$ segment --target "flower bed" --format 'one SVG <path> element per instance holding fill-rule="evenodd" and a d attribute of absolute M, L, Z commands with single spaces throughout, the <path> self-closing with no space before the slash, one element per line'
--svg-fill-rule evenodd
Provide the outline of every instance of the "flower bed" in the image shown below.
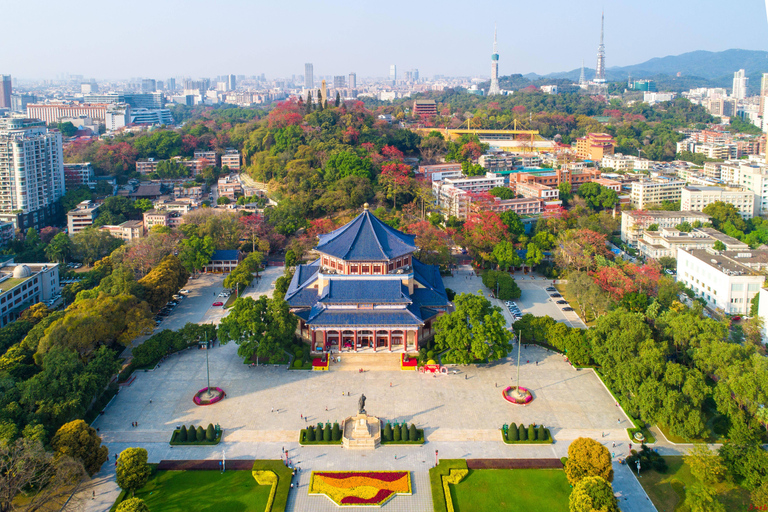
<path fill-rule="evenodd" d="M 409 471 L 392 471 L 374 472 L 362 471 L 360 472 L 312 472 L 309 491 L 309 495 L 325 495 L 338 506 L 380 506 L 397 494 L 412 495 L 411 477 Z"/>
<path fill-rule="evenodd" d="M 193 398 L 193 402 L 197 405 L 203 406 L 213 404 L 223 399 L 226 393 L 220 388 L 216 387 L 211 388 L 204 388 L 198 391 Z M 213 397 L 209 398 L 203 398 L 204 394 L 209 391 L 209 389 L 213 390 L 215 393 Z"/>
<path fill-rule="evenodd" d="M 533 400 L 532 394 L 527 388 L 519 387 L 520 391 L 525 395 L 520 398 L 515 397 L 511 395 L 512 391 L 516 389 L 516 386 L 509 386 L 503 390 L 502 394 L 505 400 L 511 403 L 519 405 L 523 405 L 527 404 Z"/>
<path fill-rule="evenodd" d="M 409 356 L 409 358 L 407 361 L 405 358 L 407 354 L 403 353 L 401 356 L 401 370 L 410 371 L 415 371 L 418 366 L 418 358 Z"/>
<path fill-rule="evenodd" d="M 312 364 L 312 371 L 327 371 L 329 367 L 329 359 L 326 357 L 325 361 L 318 357 L 313 359 Z"/>

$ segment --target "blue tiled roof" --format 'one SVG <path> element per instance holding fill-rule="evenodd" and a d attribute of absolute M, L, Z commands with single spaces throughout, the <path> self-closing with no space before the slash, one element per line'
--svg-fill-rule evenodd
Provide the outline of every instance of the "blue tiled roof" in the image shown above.
<path fill-rule="evenodd" d="M 346 279 L 331 279 L 329 286 L 325 287 L 322 296 L 318 299 L 324 303 L 411 303 L 406 290 L 403 294 L 403 286 L 400 280 L 390 279 L 356 279 L 352 280 Z"/>
<path fill-rule="evenodd" d="M 441 295 L 432 289 L 422 288 L 416 288 L 411 296 L 414 303 L 420 306 L 430 307 L 430 306 L 434 307 L 447 306 L 449 302 L 446 295 Z"/>
<path fill-rule="evenodd" d="M 234 261 L 238 260 L 240 251 L 236 250 L 215 250 L 211 257 L 211 261 Z"/>
<path fill-rule="evenodd" d="M 368 211 L 365 210 L 353 220 L 345 225 L 327 234 L 320 235 L 317 250 L 323 253 L 348 261 L 367 261 L 387 260 L 411 253 L 416 250 L 414 243 L 415 235 L 409 235 L 401 232 L 385 224 Z"/>
<path fill-rule="evenodd" d="M 449 303 L 442 278 L 440 274 L 439 267 L 435 265 L 427 265 L 414 258 L 412 258 L 415 279 L 418 283 L 434 292 L 445 299 L 445 305 Z"/>
<path fill-rule="evenodd" d="M 317 305 L 310 311 L 310 318 L 307 322 L 308 325 L 315 326 L 336 326 L 340 327 L 353 326 L 420 326 L 424 323 L 410 309 L 394 310 L 353 310 L 331 309 L 322 309 L 316 313 Z"/>
<path fill-rule="evenodd" d="M 313 281 L 315 276 L 319 270 L 320 266 L 320 261 L 319 259 L 307 265 L 299 265 L 297 266 L 293 277 L 286 292 L 285 300 L 293 307 L 306 307 L 312 304 L 307 303 L 309 296 L 305 294 L 294 304 L 293 299 L 297 294 Z M 317 299 L 317 294 L 316 290 L 312 290 L 315 295 L 315 300 L 312 305 Z"/>
<path fill-rule="evenodd" d="M 287 301 L 290 307 L 310 307 L 318 302 L 317 290 L 313 288 L 302 288 L 295 292 Z"/>

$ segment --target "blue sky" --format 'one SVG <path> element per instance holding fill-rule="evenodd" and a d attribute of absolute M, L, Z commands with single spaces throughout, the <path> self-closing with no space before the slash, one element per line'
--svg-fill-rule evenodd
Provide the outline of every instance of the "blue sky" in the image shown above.
<path fill-rule="evenodd" d="M 629 1 L 559 0 L 391 1 L 231 0 L 218 1 L 172 0 L 73 3 L 57 0 L 4 1 L 0 73 L 25 78 L 53 78 L 65 72 L 99 78 L 214 76 L 230 73 L 279 77 L 303 74 L 304 62 L 313 62 L 315 76 L 356 73 L 360 76 L 387 76 L 390 63 L 397 64 L 399 72 L 418 67 L 422 76 L 443 75 L 489 75 L 494 21 L 499 29 L 500 74 L 565 71 L 579 67 L 583 58 L 588 67 L 593 67 L 599 38 L 600 10 L 605 8 L 607 67 L 640 63 L 648 59 L 698 50 L 718 51 L 733 48 L 768 50 L 768 24 L 764 3 L 758 0 L 641 0 Z"/>

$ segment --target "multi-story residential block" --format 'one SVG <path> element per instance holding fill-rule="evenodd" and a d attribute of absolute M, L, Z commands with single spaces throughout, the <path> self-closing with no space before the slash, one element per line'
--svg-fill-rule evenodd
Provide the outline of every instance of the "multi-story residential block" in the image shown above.
<path fill-rule="evenodd" d="M 117 225 L 104 225 L 99 228 L 102 231 L 108 232 L 113 236 L 127 242 L 142 237 L 144 234 L 144 226 L 142 221 L 136 220 L 129 220 Z"/>
<path fill-rule="evenodd" d="M 584 137 L 577 139 L 576 146 L 577 155 L 581 158 L 596 161 L 601 161 L 607 155 L 614 155 L 615 140 L 608 134 L 604 133 L 589 133 Z"/>
<path fill-rule="evenodd" d="M 176 211 L 172 211 L 165 209 L 161 210 L 153 209 L 143 213 L 143 222 L 145 231 L 148 232 L 155 226 L 160 226 L 164 227 L 177 228 L 183 223 L 182 214 Z"/>
<path fill-rule="evenodd" d="M 689 233 L 673 228 L 661 228 L 656 231 L 644 230 L 642 237 L 637 243 L 638 250 L 644 257 L 658 259 L 662 257 L 677 257 L 677 249 L 704 249 L 713 248 L 716 241 L 721 241 L 725 246 L 727 250 L 750 250 L 748 245 L 732 237 L 726 235 L 712 228 L 702 228 L 694 229 Z"/>
<path fill-rule="evenodd" d="M 83 186 L 91 187 L 95 187 L 96 183 L 94 170 L 92 165 L 89 161 L 82 163 L 63 163 L 65 186 L 66 190 L 76 189 Z"/>
<path fill-rule="evenodd" d="M 174 186 L 173 193 L 174 200 L 183 199 L 190 199 L 196 202 L 202 202 L 204 197 L 205 190 L 203 186 L 197 185 L 188 186 L 189 184 L 180 185 Z"/>
<path fill-rule="evenodd" d="M 13 222 L 17 229 L 25 230 L 30 227 L 37 229 L 50 225 L 59 220 L 61 215 L 61 208 L 59 200 L 65 192 L 62 140 L 61 133 L 56 130 L 48 130 L 43 121 L 19 118 L 0 119 L 0 221 Z"/>
<path fill-rule="evenodd" d="M 15 228 L 13 222 L 0 222 L 0 245 L 4 245 L 12 240 L 15 236 Z"/>
<path fill-rule="evenodd" d="M 241 168 L 241 156 L 239 151 L 235 149 L 228 148 L 225 152 L 221 157 L 221 166 L 222 168 L 226 166 L 228 167 L 230 171 L 239 171 Z"/>
<path fill-rule="evenodd" d="M 653 164 L 653 162 L 649 160 L 632 156 L 626 156 L 622 154 L 616 154 L 612 155 L 605 155 L 600 162 L 600 166 L 603 168 L 611 168 L 618 171 L 649 170 Z"/>
<path fill-rule="evenodd" d="M 137 160 L 135 164 L 136 166 L 136 171 L 142 174 L 149 174 L 153 173 L 157 171 L 157 166 L 160 161 L 153 158 L 149 158 L 145 160 Z"/>
<path fill-rule="evenodd" d="M 68 103 L 28 104 L 26 112 L 29 118 L 44 120 L 46 124 L 55 124 L 62 118 L 69 118 L 73 117 L 86 116 L 92 119 L 101 121 L 105 120 L 108 104 L 88 104 L 73 102 L 75 103 Z"/>
<path fill-rule="evenodd" d="M 696 296 L 706 301 L 708 307 L 713 310 L 721 310 L 728 314 L 744 315 L 749 312 L 752 298 L 758 294 L 764 283 L 766 277 L 749 266 L 752 259 L 768 259 L 768 251 L 722 251 L 694 249 L 689 250 L 679 249 L 677 255 L 677 279 L 694 292 Z"/>
<path fill-rule="evenodd" d="M 636 247 L 638 241 L 642 236 L 645 229 L 654 224 L 658 225 L 659 229 L 666 228 L 673 228 L 681 223 L 686 222 L 692 225 L 698 222 L 702 224 L 711 222 L 711 218 L 707 215 L 700 212 L 682 211 L 650 211 L 636 210 L 634 211 L 623 211 L 621 221 L 621 240 L 632 247 Z"/>
<path fill-rule="evenodd" d="M 217 166 L 218 162 L 217 155 L 215 151 L 205 151 L 195 150 L 193 160 L 199 160 L 204 159 L 207 161 L 207 165 L 213 166 Z"/>
<path fill-rule="evenodd" d="M 632 207 L 640 210 L 645 209 L 648 205 L 659 204 L 665 201 L 675 202 L 680 200 L 681 196 L 681 191 L 685 183 L 677 179 L 663 178 L 643 180 L 631 183 L 631 190 L 630 195 Z"/>
<path fill-rule="evenodd" d="M 223 178 L 219 178 L 217 186 L 218 188 L 218 197 L 226 197 L 234 202 L 242 193 L 242 185 L 238 179 L 231 177 L 227 177 Z"/>
<path fill-rule="evenodd" d="M 738 157 L 738 145 L 733 143 L 729 144 L 696 144 L 693 153 L 702 154 L 708 158 L 721 160 L 734 159 Z"/>
<path fill-rule="evenodd" d="M 436 188 L 438 189 L 442 186 L 453 186 L 470 193 L 476 193 L 487 192 L 496 187 L 504 187 L 504 178 L 492 173 L 486 173 L 486 176 L 478 176 L 454 178 L 445 179 L 441 182 L 433 182 L 433 192 L 437 196 L 435 192 Z"/>
<path fill-rule="evenodd" d="M 744 219 L 752 218 L 756 213 L 756 197 L 754 193 L 747 189 L 739 187 L 695 186 L 687 186 L 682 189 L 681 198 L 681 211 L 702 211 L 708 205 L 719 201 L 732 204 L 737 208 Z"/>
<path fill-rule="evenodd" d="M 60 293 L 60 287 L 58 265 L 54 263 L 40 264 L 27 263 L 23 264 L 15 264 L 12 259 L 7 261 L 0 266 L 0 328 L 17 319 L 22 312 L 34 304 L 52 299 Z"/>
<path fill-rule="evenodd" d="M 478 164 L 485 168 L 487 172 L 500 172 L 511 171 L 515 169 L 522 169 L 538 167 L 542 164 L 541 156 L 537 154 L 528 154 L 497 152 L 481 155 L 478 159 Z"/>
<path fill-rule="evenodd" d="M 428 165 L 419 166 L 418 171 L 414 172 L 417 179 L 424 179 L 433 182 L 438 182 L 450 178 L 458 178 L 462 177 L 462 173 L 461 164 L 457 163 L 446 163 L 442 164 Z"/>
<path fill-rule="evenodd" d="M 67 212 L 67 220 L 68 234 L 71 236 L 93 225 L 93 223 L 99 214 L 99 206 L 90 200 L 80 202 L 74 209 Z"/>
<path fill-rule="evenodd" d="M 452 185 L 446 184 L 443 182 L 435 182 L 433 185 L 433 191 L 438 207 L 441 208 L 447 217 L 452 216 L 461 219 L 466 219 L 470 210 L 471 199 L 469 194 L 464 190 Z"/>
<path fill-rule="evenodd" d="M 763 215 L 768 214 L 768 173 L 766 168 L 753 165 L 741 165 L 738 174 L 738 180 L 734 182 L 755 194 L 755 215 Z"/>
<path fill-rule="evenodd" d="M 622 193 L 622 187 L 621 182 L 615 180 L 604 178 L 597 178 L 592 180 L 593 183 L 596 183 L 604 187 L 614 191 L 618 193 Z"/>
<path fill-rule="evenodd" d="M 535 198 L 547 201 L 555 201 L 559 199 L 559 189 L 557 188 L 533 182 L 524 182 L 522 183 L 518 183 L 515 190 L 518 195 L 521 195 L 526 198 Z"/>
<path fill-rule="evenodd" d="M 536 198 L 519 198 L 503 200 L 495 196 L 492 202 L 482 202 L 477 205 L 477 210 L 482 211 L 486 210 L 501 213 L 507 211 L 512 211 L 521 216 L 527 216 L 538 215 L 544 212 L 547 206 L 547 202 Z M 469 207 L 474 211 L 476 206 L 474 202 Z"/>
<path fill-rule="evenodd" d="M 169 109 L 165 109 L 157 108 L 153 109 L 143 108 L 131 108 L 130 113 L 130 123 L 137 125 L 169 125 L 174 123 L 173 118 Z"/>

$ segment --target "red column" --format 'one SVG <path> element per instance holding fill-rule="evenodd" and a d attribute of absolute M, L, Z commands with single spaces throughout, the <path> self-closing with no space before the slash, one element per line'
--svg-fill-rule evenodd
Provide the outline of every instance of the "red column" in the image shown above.
<path fill-rule="evenodd" d="M 314 350 L 316 346 L 315 334 L 315 330 L 311 330 L 311 350 Z"/>
<path fill-rule="evenodd" d="M 343 339 L 341 331 L 337 331 L 338 335 L 338 350 L 340 354 L 342 351 L 342 343 Z"/>
<path fill-rule="evenodd" d="M 327 344 L 327 331 L 325 330 L 323 330 L 323 350 L 325 350 L 326 342 Z"/>
<path fill-rule="evenodd" d="M 388 331 L 388 344 L 389 352 L 393 351 L 392 350 L 392 333 L 391 329 L 389 330 Z"/>
<path fill-rule="evenodd" d="M 357 352 L 357 336 L 358 332 L 355 328 L 354 333 L 354 342 L 353 340 L 354 347 L 354 351 Z"/>
<path fill-rule="evenodd" d="M 374 334 L 372 344 L 373 342 L 373 352 L 375 353 L 377 349 L 377 341 L 376 330 L 373 331 Z"/>

